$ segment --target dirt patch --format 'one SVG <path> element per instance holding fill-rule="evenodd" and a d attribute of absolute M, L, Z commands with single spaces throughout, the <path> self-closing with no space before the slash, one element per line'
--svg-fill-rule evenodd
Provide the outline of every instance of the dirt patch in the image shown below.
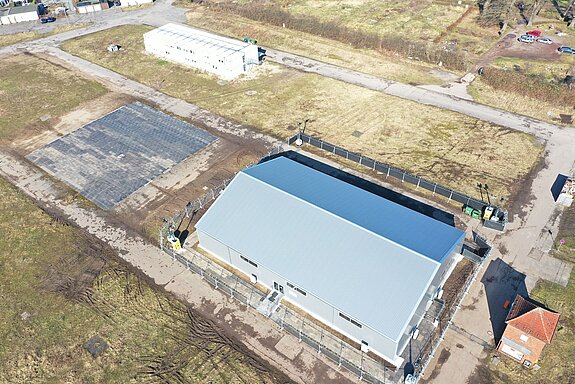
<path fill-rule="evenodd" d="M 150 279 L 118 257 L 115 251 L 106 243 L 81 231 L 61 216 L 51 214 L 47 207 L 42 206 L 41 221 L 46 228 L 29 235 L 25 246 L 30 251 L 45 234 L 49 236 L 55 231 L 71 232 L 75 235 L 57 249 L 64 252 L 55 258 L 51 247 L 45 247 L 46 254 L 39 260 L 47 264 L 33 295 L 40 296 L 44 304 L 33 306 L 24 303 L 25 311 L 18 310 L 16 319 L 28 332 L 9 331 L 13 341 L 7 358 L 0 356 L 4 371 L 0 373 L 0 381 L 8 374 L 19 382 L 32 382 L 22 369 L 14 375 L 14 367 L 21 367 L 18 350 L 21 338 L 34 337 L 41 346 L 43 355 L 25 353 L 29 366 L 35 366 L 46 376 L 62 377 L 64 369 L 67 376 L 75 364 L 84 367 L 74 377 L 82 377 L 87 374 L 100 383 L 114 376 L 120 383 L 135 377 L 140 380 L 185 383 L 197 382 L 228 383 L 292 383 L 288 377 L 259 357 L 231 334 L 196 310 L 186 306 L 155 284 Z M 111 347 L 104 352 L 97 366 L 90 362 L 93 355 L 83 350 L 87 337 L 91 334 Z M 57 321 L 44 311 L 53 304 L 55 308 Z M 15 260 L 27 257 L 16 252 L 9 255 Z M 46 345 L 45 337 L 54 339 L 55 345 Z M 27 294 L 19 301 L 26 303 L 31 295 Z M 108 370 L 108 376 L 103 377 L 100 369 Z M 32 263 L 19 263 L 23 268 Z M 21 347 L 28 347 L 30 343 L 24 342 Z M 10 275 L 13 282 L 19 277 Z"/>
<path fill-rule="evenodd" d="M 13 141 L 12 146 L 22 153 L 27 154 L 89 123 L 105 115 L 122 106 L 135 100 L 132 96 L 110 92 L 92 100 L 85 101 L 76 108 L 64 115 L 59 117 L 49 117 L 51 118 L 42 122 L 45 124 L 38 124 L 37 129 L 27 130 L 22 132 L 17 139 Z"/>
<path fill-rule="evenodd" d="M 543 60 L 551 62 L 557 62 L 561 60 L 561 55 L 557 50 L 560 45 L 556 43 L 550 44 L 544 44 L 536 42 L 532 43 L 522 43 L 517 40 L 523 32 L 516 32 L 512 33 L 508 33 L 480 58 L 476 65 L 476 69 L 487 65 L 497 58 L 514 58 L 534 60 Z"/>

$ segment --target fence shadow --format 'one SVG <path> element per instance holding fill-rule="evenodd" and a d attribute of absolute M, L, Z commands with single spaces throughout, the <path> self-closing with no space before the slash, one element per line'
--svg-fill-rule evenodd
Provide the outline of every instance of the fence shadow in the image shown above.
<path fill-rule="evenodd" d="M 262 161 L 265 161 L 279 156 L 283 156 L 314 169 L 348 183 L 410 209 L 437 220 L 445 223 L 451 226 L 455 226 L 454 215 L 422 202 L 354 175 L 303 155 L 290 150 L 267 158 Z"/>
<path fill-rule="evenodd" d="M 525 283 L 525 279 L 526 275 L 517 271 L 511 266 L 499 258 L 490 262 L 481 281 L 484 287 L 489 309 L 495 346 L 500 339 L 505 329 L 505 321 L 510 308 L 517 294 L 528 297 L 528 293 Z"/>

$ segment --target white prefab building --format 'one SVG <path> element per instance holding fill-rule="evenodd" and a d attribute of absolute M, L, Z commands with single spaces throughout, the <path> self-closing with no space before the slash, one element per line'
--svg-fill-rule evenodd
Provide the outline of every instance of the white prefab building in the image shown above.
<path fill-rule="evenodd" d="M 16 7 L 11 7 L 0 11 L 0 24 L 3 25 L 13 24 L 21 22 L 31 21 L 35 21 L 39 19 L 37 11 L 37 7 L 34 3 L 29 5 L 24 5 Z"/>
<path fill-rule="evenodd" d="M 278 157 L 240 172 L 196 224 L 200 247 L 268 288 L 277 292 L 277 296 L 301 308 L 317 319 L 398 367 L 403 361 L 401 355 L 429 307 L 460 257 L 465 232 L 456 228 L 285 157 Z"/>
<path fill-rule="evenodd" d="M 231 80 L 248 71 L 255 65 L 259 65 L 258 46 L 218 35 L 201 30 L 176 24 L 167 24 L 144 34 L 144 42 L 146 51 L 152 54 L 170 61 L 199 69 L 216 75 L 224 79 Z"/>

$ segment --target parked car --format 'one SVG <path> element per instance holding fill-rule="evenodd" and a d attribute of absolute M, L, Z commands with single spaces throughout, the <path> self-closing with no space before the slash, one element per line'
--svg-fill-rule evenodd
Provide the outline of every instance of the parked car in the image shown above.
<path fill-rule="evenodd" d="M 538 38 L 536 41 L 540 43 L 547 44 L 551 44 L 554 42 L 551 39 L 547 38 Z"/>
<path fill-rule="evenodd" d="M 48 17 L 47 20 L 48 23 L 55 22 L 56 20 L 56 18 L 54 17 Z"/>
<path fill-rule="evenodd" d="M 535 39 L 532 35 L 523 35 L 518 38 L 519 43 L 520 42 L 527 43 L 532 43 L 536 40 Z"/>
<path fill-rule="evenodd" d="M 557 50 L 561 53 L 575 54 L 575 49 L 566 46 L 562 46 Z"/>
<path fill-rule="evenodd" d="M 526 32 L 527 35 L 530 35 L 536 37 L 540 37 L 542 33 L 540 30 L 534 30 Z"/>

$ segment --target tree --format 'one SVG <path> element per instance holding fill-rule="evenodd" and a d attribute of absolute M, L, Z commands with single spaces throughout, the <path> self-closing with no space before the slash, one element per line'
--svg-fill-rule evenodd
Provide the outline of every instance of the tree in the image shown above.
<path fill-rule="evenodd" d="M 546 2 L 546 0 L 534 0 L 531 11 L 530 17 L 529 17 L 527 25 L 531 27 L 533 20 L 536 15 L 538 15 L 541 10 Z"/>
<path fill-rule="evenodd" d="M 564 13 L 562 16 L 563 16 L 564 20 L 567 20 L 569 16 L 569 14 L 571 14 L 571 18 L 569 23 L 568 26 L 569 28 L 573 28 L 575 25 L 575 17 L 573 17 L 573 8 L 575 4 L 575 0 L 570 0 L 569 4 Z"/>
<path fill-rule="evenodd" d="M 509 23 L 513 11 L 515 7 L 516 0 L 507 0 L 507 4 L 504 4 L 504 10 L 502 13 L 502 18 L 501 27 L 499 33 L 501 36 L 505 31 Z M 502 1 L 503 4 L 506 1 Z"/>

